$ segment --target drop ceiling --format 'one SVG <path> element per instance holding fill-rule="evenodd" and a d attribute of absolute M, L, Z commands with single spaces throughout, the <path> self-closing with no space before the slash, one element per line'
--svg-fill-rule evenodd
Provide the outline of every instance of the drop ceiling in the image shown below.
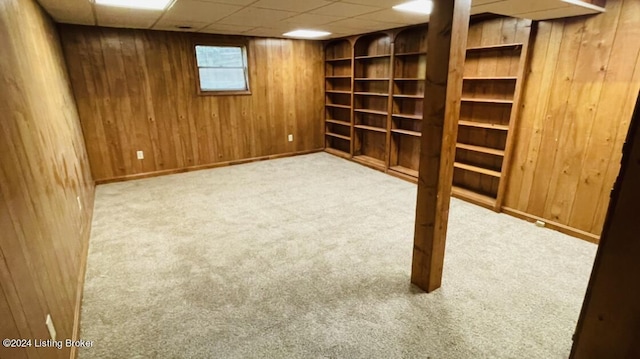
<path fill-rule="evenodd" d="M 393 11 L 392 7 L 407 0 L 339 0 L 175 0 L 167 10 L 161 11 L 138 10 L 95 5 L 92 0 L 37 0 L 57 22 L 76 24 L 161 30 L 276 37 L 282 37 L 283 33 L 302 28 L 332 32 L 332 38 L 428 22 L 429 16 Z M 472 14 L 489 12 L 504 15 L 540 20 L 597 13 L 603 9 L 575 5 L 558 0 L 472 0 Z"/>

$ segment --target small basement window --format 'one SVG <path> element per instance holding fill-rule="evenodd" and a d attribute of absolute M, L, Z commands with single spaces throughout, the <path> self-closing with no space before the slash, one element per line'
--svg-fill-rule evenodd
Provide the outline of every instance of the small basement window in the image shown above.
<path fill-rule="evenodd" d="M 246 46 L 228 45 L 215 46 L 207 45 L 195 45 L 196 60 L 198 69 L 199 87 L 199 94 L 225 95 L 249 94 L 249 85 Z"/>

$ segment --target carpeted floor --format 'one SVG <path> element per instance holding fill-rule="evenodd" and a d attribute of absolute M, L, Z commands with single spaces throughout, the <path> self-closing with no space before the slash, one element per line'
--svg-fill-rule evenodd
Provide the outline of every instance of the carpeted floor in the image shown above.
<path fill-rule="evenodd" d="M 409 285 L 416 185 L 324 153 L 308 155 L 108 185 L 98 186 L 83 304 L 81 338 L 94 341 L 94 347 L 80 350 L 80 358 L 541 358 L 567 357 L 597 246 L 544 228 L 453 199 L 442 289 L 428 295 Z"/>

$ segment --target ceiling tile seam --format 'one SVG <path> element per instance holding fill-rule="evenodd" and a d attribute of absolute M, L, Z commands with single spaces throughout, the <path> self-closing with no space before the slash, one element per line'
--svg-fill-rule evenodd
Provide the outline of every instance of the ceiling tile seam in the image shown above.
<path fill-rule="evenodd" d="M 222 20 L 247 8 L 261 0 L 254 0 L 254 1 L 239 8 L 239 9 L 232 13 L 226 16 L 197 29 L 198 30 L 194 29 L 196 33 L 216 23 L 221 20 Z M 170 6 L 169 6 L 165 9 L 160 17 L 153 23 L 149 29 L 153 29 L 164 17 L 171 8 L 179 0 L 173 0 Z M 206 2 L 208 1 L 204 1 L 202 2 Z"/>
<path fill-rule="evenodd" d="M 240 12 L 241 11 L 251 7 L 253 5 L 260 1 L 261 0 L 254 0 L 254 1 L 248 4 L 234 12 L 215 21 L 207 25 L 205 28 L 220 22 L 221 21 L 231 16 Z"/>
<path fill-rule="evenodd" d="M 163 10 L 161 14 L 151 25 L 148 29 L 153 29 L 153 27 L 155 27 L 159 21 L 163 19 L 163 18 L 167 12 L 167 9 L 171 9 L 176 3 L 179 0 L 172 0 L 170 4 Z"/>
<path fill-rule="evenodd" d="M 97 10 L 96 9 L 95 0 L 91 0 L 90 2 L 92 13 L 93 18 L 94 26 L 98 26 Z"/>

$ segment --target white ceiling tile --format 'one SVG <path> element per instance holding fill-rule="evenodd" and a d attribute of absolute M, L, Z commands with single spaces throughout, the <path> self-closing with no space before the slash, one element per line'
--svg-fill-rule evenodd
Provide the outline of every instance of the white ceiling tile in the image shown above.
<path fill-rule="evenodd" d="M 255 2 L 257 0 L 201 0 L 201 1 L 217 3 L 221 4 L 225 4 L 243 6 L 243 7 Z"/>
<path fill-rule="evenodd" d="M 402 24 L 396 23 L 389 23 L 371 20 L 367 19 L 349 18 L 350 19 L 345 19 L 334 22 L 328 25 L 336 25 L 341 27 L 362 30 L 373 30 L 388 29 L 396 27 L 402 26 Z"/>
<path fill-rule="evenodd" d="M 87 1 L 83 0 L 40 0 L 40 4 L 44 7 L 54 20 L 65 23 L 69 23 L 89 25 L 95 25 L 95 20 L 94 18 L 91 4 Z"/>
<path fill-rule="evenodd" d="M 403 24 L 412 24 L 425 23 L 429 21 L 429 15 L 413 14 L 405 12 L 395 10 L 391 9 L 387 9 L 379 11 L 372 13 L 363 15 L 356 17 L 359 19 L 372 20 L 386 22 L 391 22 Z"/>
<path fill-rule="evenodd" d="M 304 25 L 308 26 L 321 25 L 343 19 L 340 17 L 330 16 L 314 14 L 305 13 L 303 14 L 297 15 L 287 19 L 283 20 L 284 22 L 299 25 Z"/>
<path fill-rule="evenodd" d="M 271 28 L 262 27 L 258 27 L 247 31 L 243 33 L 243 35 L 256 36 L 267 37 L 271 37 L 284 38 L 282 30 Z"/>
<path fill-rule="evenodd" d="M 220 24 L 212 24 L 200 30 L 200 32 L 212 33 L 233 34 L 241 34 L 256 27 L 249 25 L 244 26 L 232 25 Z"/>
<path fill-rule="evenodd" d="M 341 2 L 337 2 L 311 11 L 309 12 L 311 13 L 332 16 L 351 17 L 380 10 L 380 7 L 367 6 L 358 4 L 345 3 Z"/>
<path fill-rule="evenodd" d="M 217 22 L 219 23 L 234 25 L 245 25 L 250 24 L 259 27 L 270 27 L 270 25 L 277 23 L 281 20 L 297 15 L 299 13 L 276 10 L 249 8 L 245 8 Z"/>
<path fill-rule="evenodd" d="M 176 21 L 190 21 L 211 23 L 234 13 L 243 8 L 236 5 L 221 4 L 202 1 L 188 0 L 178 0 L 166 13 L 164 18 Z"/>
<path fill-rule="evenodd" d="M 102 26 L 124 27 L 135 28 L 149 28 L 159 19 L 163 11 L 136 10 L 114 7 L 96 5 L 95 8 L 96 9 L 97 25 Z"/>
<path fill-rule="evenodd" d="M 194 32 L 206 27 L 210 23 L 206 22 L 197 22 L 177 21 L 171 20 L 163 18 L 157 22 L 152 28 L 158 30 L 181 31 Z M 179 27 L 189 27 L 191 28 L 183 29 Z"/>
<path fill-rule="evenodd" d="M 304 12 L 331 4 L 331 1 L 321 0 L 297 0 L 293 1 L 287 0 L 260 0 L 255 3 L 251 4 L 251 7 L 261 8 L 290 11 L 299 12 Z"/>
<path fill-rule="evenodd" d="M 356 4 L 373 6 L 383 8 L 390 8 L 393 6 L 404 3 L 409 1 L 411 0 L 342 0 L 342 2 L 344 2 Z"/>
<path fill-rule="evenodd" d="M 370 32 L 366 30 L 347 27 L 333 24 L 327 24 L 322 26 L 324 31 L 327 31 L 332 33 L 333 34 L 337 33 L 350 35 L 359 34 L 365 32 Z"/>

